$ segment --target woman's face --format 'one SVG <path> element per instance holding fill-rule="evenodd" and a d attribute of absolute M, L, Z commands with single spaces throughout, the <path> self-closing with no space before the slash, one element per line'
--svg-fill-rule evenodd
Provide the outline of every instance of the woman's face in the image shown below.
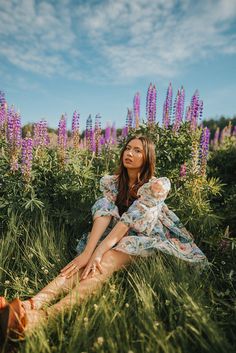
<path fill-rule="evenodd" d="M 137 139 L 132 139 L 127 145 L 123 154 L 123 164 L 125 168 L 130 169 L 137 169 L 141 170 L 144 160 L 144 149 L 141 140 Z"/>

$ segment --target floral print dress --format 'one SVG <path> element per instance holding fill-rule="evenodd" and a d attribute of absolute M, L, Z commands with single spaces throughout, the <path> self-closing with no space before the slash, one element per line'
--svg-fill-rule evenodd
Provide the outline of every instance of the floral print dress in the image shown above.
<path fill-rule="evenodd" d="M 188 232 L 174 212 L 170 210 L 164 202 L 171 187 L 170 180 L 166 177 L 157 178 L 153 177 L 146 183 L 140 187 L 137 194 L 139 198 L 133 202 L 126 212 L 124 212 L 120 217 L 118 208 L 115 204 L 118 191 L 118 181 L 116 175 L 106 175 L 100 179 L 100 189 L 104 196 L 96 201 L 92 208 L 93 219 L 102 216 L 112 216 L 110 224 L 98 243 L 100 243 L 109 233 L 116 223 L 120 221 L 127 225 L 130 228 L 126 234 L 112 249 L 134 255 L 146 257 L 160 251 L 170 255 L 173 255 L 183 260 L 193 263 L 207 263 L 207 258 L 194 242 L 193 238 L 189 231 Z M 84 250 L 89 234 L 83 234 L 77 246 L 77 252 L 80 253 Z"/>

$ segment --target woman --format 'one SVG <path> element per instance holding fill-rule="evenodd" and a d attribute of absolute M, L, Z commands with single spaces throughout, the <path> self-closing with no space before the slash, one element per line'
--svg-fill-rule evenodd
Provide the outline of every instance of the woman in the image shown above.
<path fill-rule="evenodd" d="M 193 263 L 207 263 L 207 259 L 193 241 L 191 234 L 185 229 L 174 212 L 170 211 L 164 202 L 170 190 L 170 181 L 167 177 L 154 178 L 155 162 L 155 151 L 153 143 L 143 136 L 129 138 L 121 152 L 119 169 L 117 175 L 105 176 L 101 179 L 100 186 L 104 196 L 95 202 L 92 208 L 93 218 L 93 225 L 89 236 L 83 235 L 77 247 L 79 255 L 66 266 L 56 278 L 31 299 L 21 302 L 18 298 L 9 304 L 2 298 L 2 309 L 0 313 L 0 323 L 3 336 L 18 337 L 35 326 L 43 318 L 52 316 L 69 306 L 79 302 L 93 292 L 116 271 L 129 264 L 138 256 L 148 256 L 154 254 L 158 250 Z M 69 291 L 67 295 L 55 304 L 47 307 L 47 310 L 40 310 L 44 305 L 48 304 L 60 294 Z"/>

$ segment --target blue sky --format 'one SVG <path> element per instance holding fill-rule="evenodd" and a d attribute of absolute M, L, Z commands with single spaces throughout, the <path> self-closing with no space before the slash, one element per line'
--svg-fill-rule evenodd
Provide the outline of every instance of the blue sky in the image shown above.
<path fill-rule="evenodd" d="M 150 2 L 143 0 L 93 0 L 89 1 L 55 0 L 0 0 L 0 90 L 5 92 L 8 103 L 20 111 L 23 123 L 38 121 L 43 118 L 47 120 L 50 126 L 56 127 L 61 114 L 67 113 L 69 129 L 73 111 L 77 110 L 81 116 L 81 127 L 84 128 L 86 119 L 90 113 L 94 117 L 98 112 L 102 117 L 103 128 L 107 121 L 116 122 L 117 127 L 124 126 L 128 106 L 132 108 L 133 95 L 139 90 L 141 97 L 141 115 L 145 119 L 145 108 L 146 92 L 150 82 L 155 83 L 157 88 L 157 120 L 162 121 L 162 108 L 168 84 L 172 81 L 174 96 L 182 84 L 186 91 L 186 105 L 197 87 L 204 104 L 203 119 L 223 115 L 230 117 L 236 113 L 236 0 L 200 0 L 196 1 L 180 0 L 154 0 Z"/>

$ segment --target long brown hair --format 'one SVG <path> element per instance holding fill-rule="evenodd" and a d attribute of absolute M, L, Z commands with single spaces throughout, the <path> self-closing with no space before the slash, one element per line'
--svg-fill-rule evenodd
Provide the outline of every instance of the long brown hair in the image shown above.
<path fill-rule="evenodd" d="M 116 204 L 120 212 L 125 204 L 128 208 L 132 202 L 137 198 L 137 192 L 140 187 L 145 183 L 154 175 L 155 167 L 155 148 L 153 142 L 146 137 L 138 135 L 139 136 L 133 136 L 128 139 L 122 149 L 120 157 L 120 163 L 118 169 L 116 173 L 118 176 L 118 192 L 116 202 Z M 129 179 L 127 170 L 123 163 L 123 155 L 129 142 L 134 139 L 138 139 L 142 142 L 144 153 L 144 158 L 143 165 L 141 169 L 140 173 L 133 187 L 129 190 Z"/>

